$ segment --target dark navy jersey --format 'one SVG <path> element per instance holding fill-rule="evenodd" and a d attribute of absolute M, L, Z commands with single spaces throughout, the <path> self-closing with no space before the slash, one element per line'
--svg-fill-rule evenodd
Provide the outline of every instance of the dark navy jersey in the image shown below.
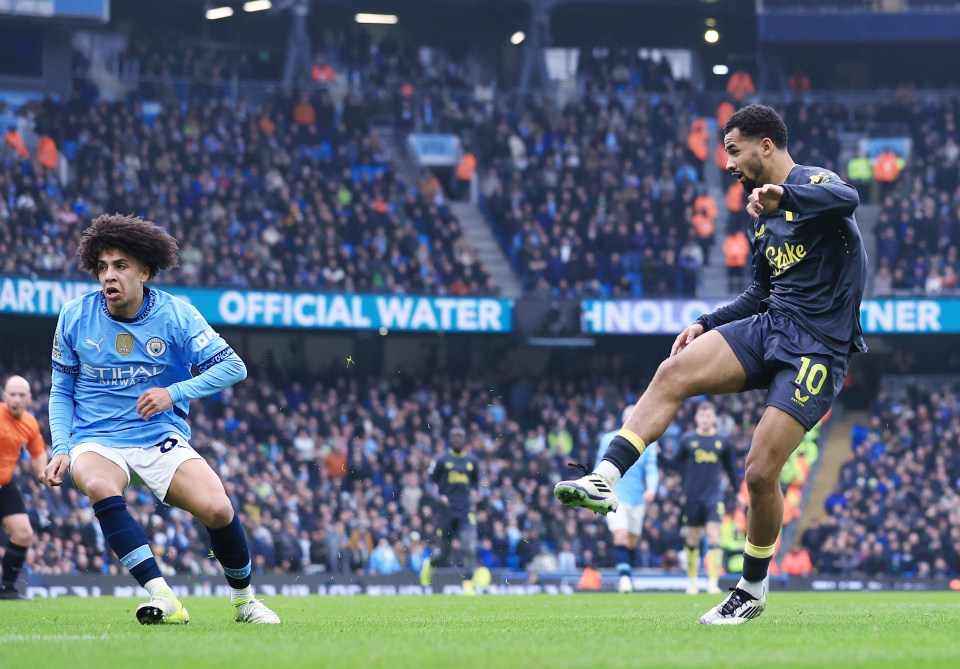
<path fill-rule="evenodd" d="M 722 498 L 723 492 L 721 472 L 726 472 L 732 486 L 736 489 L 739 485 L 733 449 L 727 440 L 717 435 L 704 436 L 694 432 L 687 432 L 682 436 L 674 462 L 675 466 L 680 470 L 683 478 L 683 490 L 687 499 L 709 500 Z"/>
<path fill-rule="evenodd" d="M 468 513 L 471 509 L 471 490 L 477 488 L 479 479 L 478 463 L 475 457 L 469 454 L 465 454 L 458 456 L 450 452 L 446 452 L 434 459 L 430 466 L 428 473 L 429 479 L 437 485 L 440 494 L 447 497 L 449 501 L 449 511 L 456 513 Z"/>
<path fill-rule="evenodd" d="M 860 305 L 865 285 L 867 257 L 854 214 L 859 202 L 857 191 L 832 172 L 818 167 L 795 165 L 782 185 L 784 192 L 778 210 L 755 218 L 751 230 L 753 253 L 754 279 L 752 285 L 732 303 L 702 317 L 697 321 L 707 330 L 770 309 L 787 315 L 831 350 L 844 355 L 854 351 L 866 352 L 860 321 Z"/>

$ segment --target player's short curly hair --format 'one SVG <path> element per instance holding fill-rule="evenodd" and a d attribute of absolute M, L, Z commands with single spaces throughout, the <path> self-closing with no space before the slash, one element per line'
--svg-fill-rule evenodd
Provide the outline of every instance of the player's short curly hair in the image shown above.
<path fill-rule="evenodd" d="M 742 136 L 754 138 L 770 138 L 776 147 L 783 149 L 787 147 L 788 135 L 786 125 L 780 115 L 772 108 L 765 105 L 753 104 L 739 110 L 732 115 L 725 125 L 723 131 L 725 135 L 738 128 Z"/>
<path fill-rule="evenodd" d="M 177 241 L 159 226 L 138 216 L 117 214 L 109 215 L 105 214 L 95 219 L 83 233 L 78 247 L 79 267 L 98 279 L 98 257 L 105 251 L 113 249 L 119 250 L 138 260 L 149 268 L 149 278 L 153 278 L 161 271 L 177 267 L 179 263 L 179 246 Z"/>

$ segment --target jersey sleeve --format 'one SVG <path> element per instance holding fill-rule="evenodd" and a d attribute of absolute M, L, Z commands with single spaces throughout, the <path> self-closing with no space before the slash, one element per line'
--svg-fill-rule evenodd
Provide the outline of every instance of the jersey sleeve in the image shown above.
<path fill-rule="evenodd" d="M 54 370 L 67 374 L 76 375 L 80 372 L 79 361 L 75 351 L 74 333 L 69 331 L 69 317 L 66 306 L 61 312 L 54 334 L 51 354 L 52 366 Z"/>
<path fill-rule="evenodd" d="M 68 307 L 64 307 L 59 317 L 54 336 L 52 354 L 52 378 L 49 399 L 48 415 L 54 455 L 67 454 L 69 450 L 69 441 L 73 428 L 75 407 L 74 400 L 74 390 L 77 377 L 80 371 L 80 363 L 75 351 L 75 334 L 70 326 Z"/>
<path fill-rule="evenodd" d="M 752 258 L 753 270 L 753 282 L 732 302 L 719 308 L 714 312 L 700 316 L 696 322 L 703 326 L 705 332 L 727 323 L 747 318 L 760 312 L 763 301 L 770 295 L 771 285 L 771 271 L 768 263 L 754 246 Z"/>
<path fill-rule="evenodd" d="M 175 298 L 180 318 L 184 326 L 182 348 L 187 363 L 197 366 L 201 373 L 208 369 L 221 360 L 233 353 L 226 341 L 219 335 L 194 306 Z"/>
<path fill-rule="evenodd" d="M 854 187 L 844 182 L 835 174 L 824 171 L 810 177 L 810 182 L 805 184 L 782 184 L 783 192 L 779 205 L 781 209 L 796 212 L 803 216 L 816 215 L 850 216 L 860 203 L 858 193 Z"/>
<path fill-rule="evenodd" d="M 243 362 L 233 350 L 207 322 L 195 307 L 177 299 L 181 321 L 184 325 L 182 349 L 186 364 L 198 366 L 199 375 L 190 379 L 172 384 L 167 389 L 174 404 L 179 404 L 211 395 L 246 378 L 246 368 Z"/>

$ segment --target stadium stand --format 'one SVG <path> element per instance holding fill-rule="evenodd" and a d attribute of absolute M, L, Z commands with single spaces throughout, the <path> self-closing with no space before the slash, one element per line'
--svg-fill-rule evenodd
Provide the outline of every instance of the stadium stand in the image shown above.
<path fill-rule="evenodd" d="M 907 128 L 914 150 L 893 182 L 887 184 L 877 225 L 877 256 L 879 265 L 873 284 L 874 294 L 922 293 L 937 294 L 957 291 L 958 259 L 958 244 L 960 240 L 960 147 L 956 119 L 960 113 L 960 101 L 953 95 L 911 101 L 910 105 L 897 110 Z"/>
<path fill-rule="evenodd" d="M 601 432 L 614 428 L 624 402 L 635 400 L 634 382 L 616 375 L 570 380 L 550 375 L 534 384 L 522 381 L 491 388 L 485 381 L 454 381 L 444 376 L 424 375 L 405 379 L 358 378 L 338 370 L 313 378 L 257 367 L 244 384 L 192 406 L 193 442 L 218 472 L 249 530 L 255 567 L 262 572 L 315 571 L 362 573 L 393 562 L 383 547 L 389 547 L 401 568 L 417 572 L 434 528 L 437 506 L 423 476 L 432 457 L 443 447 L 446 430 L 457 424 L 468 427 L 470 449 L 480 458 L 483 488 L 477 515 L 481 563 L 490 568 L 525 569 L 611 567 L 612 545 L 604 522 L 588 512 L 568 515 L 552 499 L 552 484 L 570 461 L 592 462 Z M 120 568 L 105 546 L 87 500 L 70 487 L 51 491 L 22 475 L 18 480 L 39 537 L 28 562 L 37 573 L 120 573 Z M 146 528 L 166 568 L 194 574 L 215 574 L 215 564 L 206 558 L 205 536 L 187 514 L 158 503 L 145 488 L 128 489 L 127 503 Z M 680 569 L 680 476 L 665 470 L 656 505 L 650 508 L 638 554 L 638 568 Z M 759 393 L 720 398 L 719 431 L 733 439 L 741 472 L 753 427 L 763 408 Z M 728 494 L 724 544 L 732 557 L 745 529 L 744 490 Z M 26 376 L 35 389 L 33 409 L 45 430 L 49 373 L 34 367 Z M 683 430 L 692 428 L 694 401 L 689 402 L 659 444 L 671 454 Z M 785 473 L 785 490 L 801 490 L 803 481 L 797 474 Z M 372 568 L 370 562 L 375 548 L 381 548 Z"/>
<path fill-rule="evenodd" d="M 851 576 L 957 577 L 960 573 L 960 497 L 957 492 L 960 479 L 960 398 L 956 384 L 934 385 L 917 383 L 890 393 L 881 392 L 870 408 L 868 424 L 853 426 L 852 450 L 833 492 L 824 502 L 828 517 L 806 529 L 801 541 L 818 573 Z"/>
<path fill-rule="evenodd" d="M 48 98 L 20 112 L 35 115 L 37 131 L 63 147 L 77 177 L 67 184 L 40 163 L 3 155 L 0 181 L 12 194 L 0 207 L 0 247 L 4 248 L 3 273 L 80 279 L 73 260 L 76 234 L 83 222 L 104 212 L 131 211 L 165 224 L 181 241 L 183 270 L 176 279 L 184 284 L 370 292 L 413 292 L 431 294 L 488 294 L 497 292 L 448 208 L 442 190 L 426 185 L 405 184 L 396 178 L 379 138 L 369 127 L 364 102 L 357 97 L 337 113 L 328 95 L 318 91 L 311 95 L 282 95 L 260 107 L 231 103 L 220 97 L 182 107 L 100 102 L 88 105 L 79 94 L 60 104 Z"/>

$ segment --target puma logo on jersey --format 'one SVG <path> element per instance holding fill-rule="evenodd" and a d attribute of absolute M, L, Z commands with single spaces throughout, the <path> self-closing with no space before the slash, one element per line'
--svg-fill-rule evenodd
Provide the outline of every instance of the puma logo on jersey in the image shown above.
<path fill-rule="evenodd" d="M 86 343 L 96 348 L 98 352 L 102 352 L 100 348 L 103 340 L 101 337 L 98 341 L 95 341 L 90 338 L 86 338 L 85 343 Z"/>

